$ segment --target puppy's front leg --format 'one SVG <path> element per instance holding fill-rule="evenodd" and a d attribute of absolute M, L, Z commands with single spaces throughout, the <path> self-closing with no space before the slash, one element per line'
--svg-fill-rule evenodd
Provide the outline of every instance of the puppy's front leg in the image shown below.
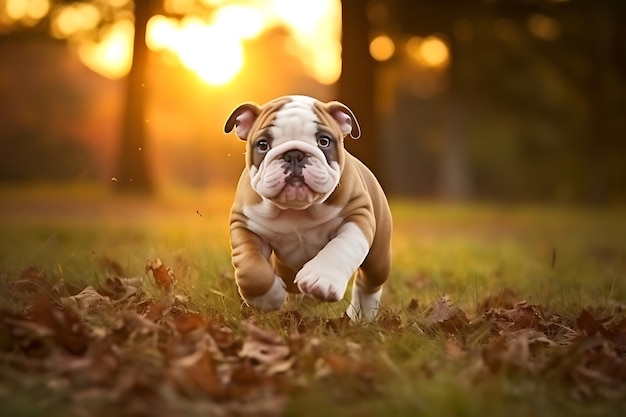
<path fill-rule="evenodd" d="M 248 305 L 264 310 L 276 310 L 281 308 L 285 299 L 285 284 L 281 278 L 276 276 L 273 269 L 268 260 L 271 253 L 271 247 L 257 235 L 244 227 L 232 227 L 231 232 L 232 262 L 235 269 L 235 277 L 238 287 L 239 293 Z"/>
<path fill-rule="evenodd" d="M 349 281 L 352 275 L 363 262 L 369 251 L 369 242 L 357 224 L 353 222 L 347 222 L 339 228 L 337 236 L 333 239 L 312 259 L 306 263 L 296 275 L 294 281 L 302 292 L 320 300 L 329 301 L 337 301 L 342 299 L 346 290 Z"/>

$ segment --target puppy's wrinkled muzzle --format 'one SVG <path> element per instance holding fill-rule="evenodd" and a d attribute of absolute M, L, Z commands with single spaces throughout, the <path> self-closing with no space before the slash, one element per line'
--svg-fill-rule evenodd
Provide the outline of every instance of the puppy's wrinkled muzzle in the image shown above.
<path fill-rule="evenodd" d="M 298 141 L 294 143 L 284 144 L 270 150 L 257 170 L 251 171 L 251 183 L 254 189 L 261 195 L 271 200 L 281 208 L 288 208 L 303 209 L 314 203 L 323 201 L 332 191 L 336 185 L 339 175 L 339 170 L 326 162 L 323 153 L 316 147 Z"/>

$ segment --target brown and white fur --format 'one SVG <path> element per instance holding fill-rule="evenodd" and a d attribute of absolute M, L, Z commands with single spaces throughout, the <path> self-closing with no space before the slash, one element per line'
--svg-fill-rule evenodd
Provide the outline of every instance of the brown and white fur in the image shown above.
<path fill-rule="evenodd" d="M 246 164 L 239 181 L 230 217 L 232 260 L 239 292 L 247 304 L 263 310 L 278 310 L 284 304 L 286 293 L 302 293 L 323 301 L 337 301 L 343 298 L 352 275 L 356 272 L 350 305 L 346 313 L 353 320 L 372 321 L 377 314 L 383 286 L 390 272 L 392 220 L 386 197 L 376 178 L 368 168 L 344 148 L 344 138 L 348 135 L 356 139 L 360 136 L 360 127 L 352 111 L 345 105 L 336 101 L 324 103 L 307 96 L 283 96 L 260 106 L 253 103 L 243 103 L 235 109 L 226 122 L 224 130 L 227 134 L 234 129 L 237 136 L 246 142 Z"/>

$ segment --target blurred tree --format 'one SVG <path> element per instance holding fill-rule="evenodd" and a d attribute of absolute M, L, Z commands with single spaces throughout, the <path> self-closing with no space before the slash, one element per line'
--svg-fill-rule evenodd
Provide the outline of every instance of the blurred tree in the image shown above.
<path fill-rule="evenodd" d="M 362 135 L 358 143 L 353 144 L 347 140 L 346 145 L 350 152 L 366 164 L 377 175 L 384 187 L 386 182 L 383 176 L 382 162 L 380 157 L 378 124 L 375 106 L 375 93 L 376 89 L 375 76 L 375 63 L 369 52 L 369 39 L 371 32 L 366 10 L 368 3 L 360 0 L 342 0 L 342 69 L 338 85 L 338 99 L 348 105 L 355 113 L 361 127 Z"/>
<path fill-rule="evenodd" d="M 132 62 L 126 81 L 125 110 L 123 114 L 122 137 L 120 151 L 118 158 L 117 179 L 119 190 L 129 192 L 150 193 L 154 191 L 154 185 L 148 163 L 148 155 L 146 125 L 146 72 L 148 49 L 145 39 L 147 23 L 152 15 L 151 0 L 134 0 L 134 29 Z"/>

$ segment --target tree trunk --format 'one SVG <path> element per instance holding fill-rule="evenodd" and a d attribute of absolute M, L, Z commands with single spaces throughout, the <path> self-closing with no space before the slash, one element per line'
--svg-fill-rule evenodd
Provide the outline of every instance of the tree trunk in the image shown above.
<path fill-rule="evenodd" d="M 444 136 L 444 146 L 442 158 L 440 165 L 440 179 L 441 195 L 445 200 L 458 201 L 468 200 L 471 196 L 471 187 L 469 162 L 467 152 L 466 115 L 464 91 L 460 74 L 462 64 L 458 56 L 458 43 L 450 36 L 449 44 L 451 60 L 448 70 L 449 86 L 444 98 L 445 108 L 444 118 L 445 124 L 442 128 Z"/>
<path fill-rule="evenodd" d="M 126 80 L 125 110 L 123 114 L 121 145 L 118 160 L 117 186 L 120 191 L 136 193 L 153 193 L 154 187 L 148 165 L 148 156 L 146 126 L 146 87 L 145 83 L 148 51 L 145 39 L 147 23 L 151 15 L 151 0 L 135 0 L 135 26 L 133 46 L 133 52 L 131 68 Z"/>
<path fill-rule="evenodd" d="M 377 117 L 375 109 L 375 63 L 369 53 L 369 24 L 366 12 L 366 2 L 361 0 L 342 0 L 342 70 L 338 87 L 338 99 L 353 110 L 361 127 L 362 133 L 361 138 L 354 143 L 348 138 L 346 142 L 346 148 L 370 168 L 377 176 L 381 182 L 385 186 L 378 143 L 378 130 Z"/>

